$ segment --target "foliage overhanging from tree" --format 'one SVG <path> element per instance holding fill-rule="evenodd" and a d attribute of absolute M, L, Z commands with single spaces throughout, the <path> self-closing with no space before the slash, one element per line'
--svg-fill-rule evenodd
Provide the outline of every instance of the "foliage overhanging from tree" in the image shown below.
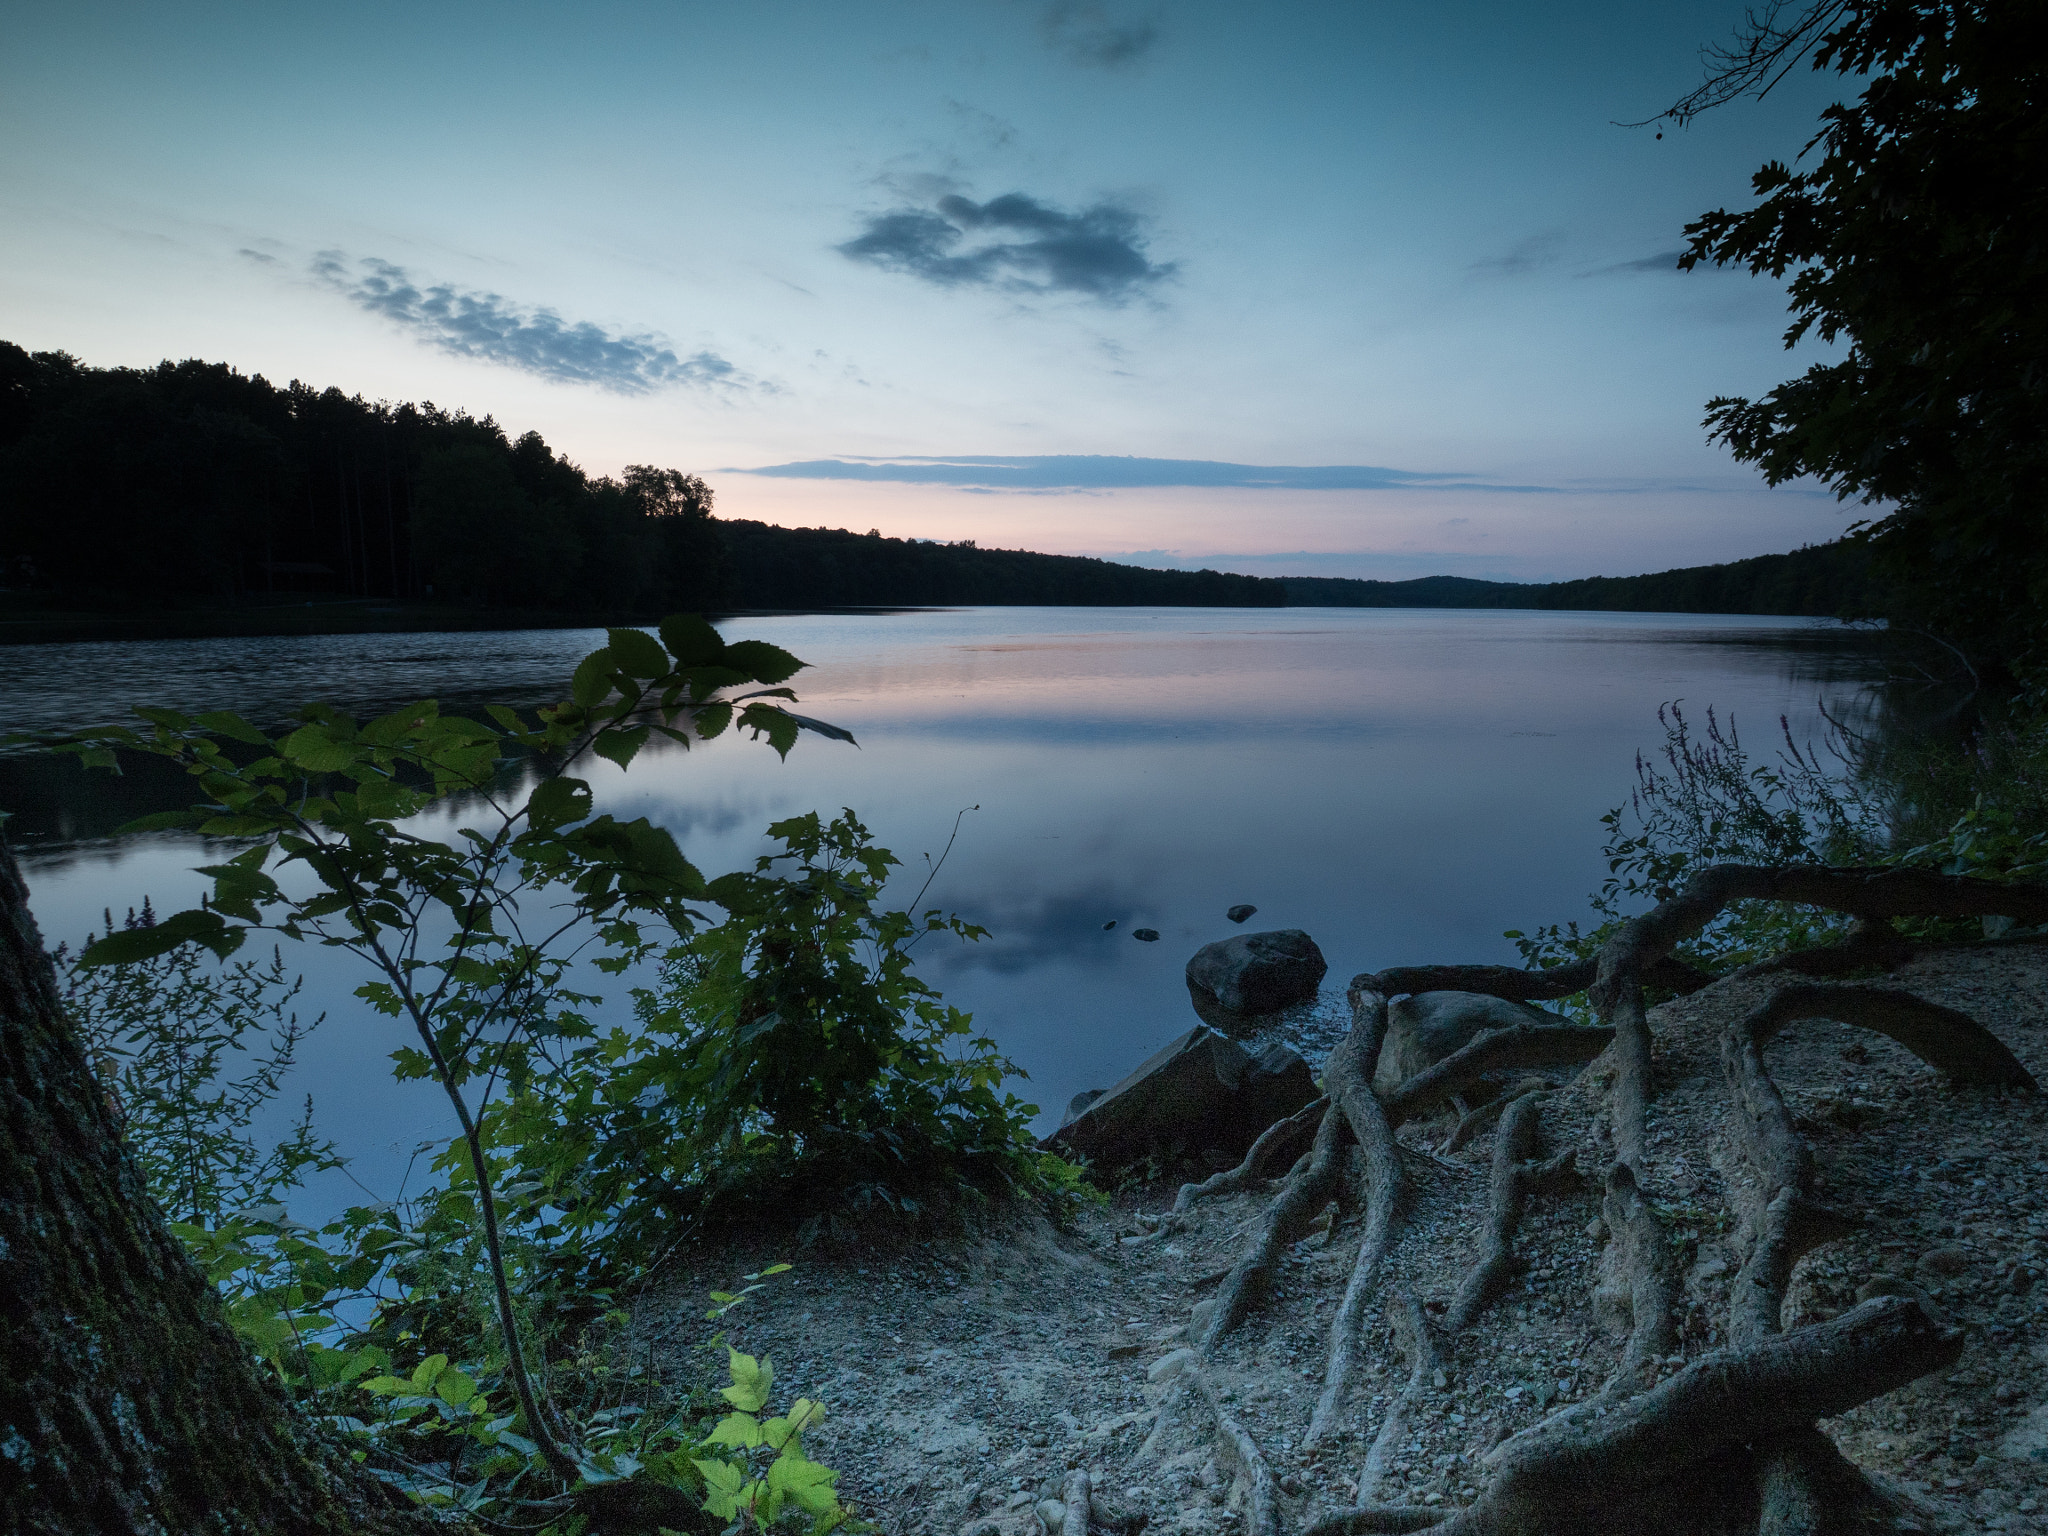
<path fill-rule="evenodd" d="M 1760 201 L 1746 211 L 1715 210 L 1688 226 L 1687 268 L 1704 260 L 1791 279 L 1788 347 L 1810 337 L 1847 349 L 1757 399 L 1717 397 L 1708 406 L 1709 433 L 1776 483 L 1810 474 L 1878 510 L 1865 527 L 1882 563 L 1896 576 L 1893 617 L 1940 633 L 1989 663 L 2027 672 L 2041 666 L 2048 599 L 2048 540 L 2042 528 L 2042 482 L 2048 463 L 2048 173 L 2048 38 L 2039 7 L 2002 0 L 1822 0 L 1784 23 L 1781 4 L 1756 15 L 1736 48 L 1709 57 L 1722 71 L 1668 115 L 1680 122 L 1725 98 L 1767 87 L 1798 59 L 1867 83 L 1855 101 L 1830 105 L 1799 169 L 1773 160 L 1752 179 Z"/>

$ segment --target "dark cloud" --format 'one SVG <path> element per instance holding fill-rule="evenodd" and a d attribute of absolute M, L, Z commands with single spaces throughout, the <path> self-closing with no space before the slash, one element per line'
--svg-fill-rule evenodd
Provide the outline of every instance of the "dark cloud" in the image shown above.
<path fill-rule="evenodd" d="M 1041 27 L 1049 46 L 1072 62 L 1089 67 L 1119 69 L 1134 66 L 1152 49 L 1159 37 L 1157 24 L 1148 16 L 1118 22 L 1098 0 L 1053 0 L 1041 14 Z"/>
<path fill-rule="evenodd" d="M 1021 193 L 1010 193 L 980 204 L 956 193 L 946 193 L 929 208 L 907 208 L 869 217 L 866 232 L 836 248 L 847 257 L 948 287 L 979 286 L 1038 293 L 1072 293 L 1107 303 L 1117 304 L 1173 275 L 1174 263 L 1153 263 L 1146 254 L 1137 214 L 1109 201 L 1075 213 L 1067 213 Z"/>
<path fill-rule="evenodd" d="M 776 477 L 937 484 L 1004 490 L 1103 489 L 1142 487 L 1229 487 L 1307 490 L 1450 489 L 1543 490 L 1548 487 L 1498 485 L 1469 475 L 1415 472 L 1371 466 L 1260 466 L 1222 462 L 1083 455 L 1049 456 L 962 456 L 952 457 L 903 456 L 886 459 L 834 459 L 796 462 L 736 471 Z"/>
<path fill-rule="evenodd" d="M 364 309 L 393 322 L 447 353 L 510 367 L 560 382 L 588 384 L 620 394 L 641 394 L 676 385 L 742 386 L 754 383 L 727 361 L 707 350 L 682 358 L 656 335 L 613 332 L 590 322 L 567 323 L 551 309 L 519 306 L 497 294 L 444 283 L 421 285 L 403 268 L 371 256 L 350 264 L 343 253 L 329 250 L 316 257 L 312 270 L 318 279 Z"/>
<path fill-rule="evenodd" d="M 1678 263 L 1685 252 L 1679 248 L 1632 260 L 1599 267 L 1580 275 L 1590 277 L 1657 272 L 1675 272 L 1679 270 Z"/>

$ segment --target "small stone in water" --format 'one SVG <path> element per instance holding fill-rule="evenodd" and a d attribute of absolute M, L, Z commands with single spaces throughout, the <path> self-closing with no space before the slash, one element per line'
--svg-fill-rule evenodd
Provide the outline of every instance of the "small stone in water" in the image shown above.
<path fill-rule="evenodd" d="M 1157 942 L 1160 938 L 1160 934 L 1156 930 L 1149 928 L 1134 929 L 1132 935 L 1134 939 L 1146 942 Z"/>

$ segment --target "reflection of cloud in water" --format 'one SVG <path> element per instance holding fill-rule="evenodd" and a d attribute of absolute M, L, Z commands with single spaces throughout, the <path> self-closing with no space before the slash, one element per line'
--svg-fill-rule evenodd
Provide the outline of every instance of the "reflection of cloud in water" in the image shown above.
<path fill-rule="evenodd" d="M 951 971 L 982 970 L 1014 975 L 1054 961 L 1068 965 L 1108 966 L 1117 957 L 1112 946 L 1131 944 L 1130 928 L 1142 922 L 1147 910 L 1131 883 L 1103 878 L 1054 893 L 1003 890 L 953 901 L 962 916 L 989 929 L 989 937 L 976 943 L 921 950 L 917 958 L 923 966 Z M 1116 918 L 1117 929 L 1105 932 L 1103 925 Z"/>

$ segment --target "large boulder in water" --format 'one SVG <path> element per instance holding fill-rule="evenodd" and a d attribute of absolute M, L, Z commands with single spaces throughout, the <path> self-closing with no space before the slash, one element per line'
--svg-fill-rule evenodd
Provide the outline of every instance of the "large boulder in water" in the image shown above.
<path fill-rule="evenodd" d="M 1272 1013 L 1314 998 L 1328 965 L 1313 939 L 1302 930 L 1280 930 L 1233 936 L 1204 946 L 1187 962 L 1186 979 L 1198 1016 L 1227 1028 L 1238 1021 Z"/>
<path fill-rule="evenodd" d="M 1069 1106 L 1065 1123 L 1039 1144 L 1069 1157 L 1085 1157 L 1099 1168 L 1114 1169 L 1151 1157 L 1218 1152 L 1238 1161 L 1260 1132 L 1319 1096 L 1311 1071 L 1302 1056 L 1283 1044 L 1274 1043 L 1255 1054 L 1215 1030 L 1199 1026 L 1160 1050 L 1111 1088 L 1077 1095 Z"/>
<path fill-rule="evenodd" d="M 1558 1025 L 1567 1021 L 1533 1006 L 1482 994 L 1436 990 L 1403 998 L 1390 1005 L 1387 1030 L 1375 1077 L 1375 1088 L 1383 1094 L 1462 1048 L 1484 1031 L 1525 1024 Z"/>

